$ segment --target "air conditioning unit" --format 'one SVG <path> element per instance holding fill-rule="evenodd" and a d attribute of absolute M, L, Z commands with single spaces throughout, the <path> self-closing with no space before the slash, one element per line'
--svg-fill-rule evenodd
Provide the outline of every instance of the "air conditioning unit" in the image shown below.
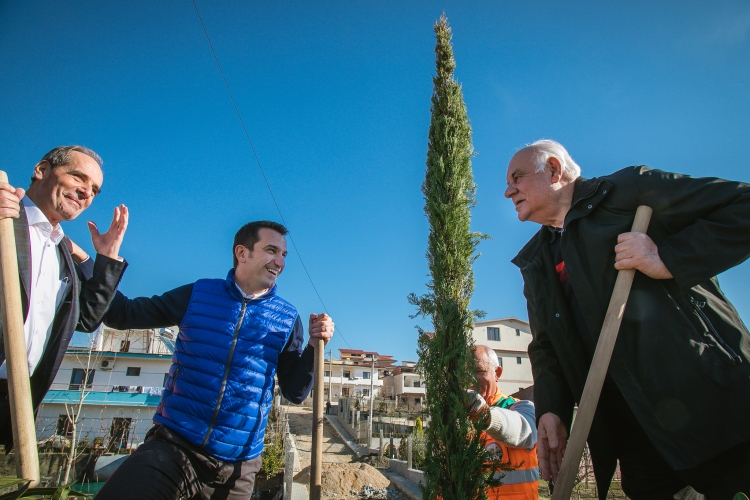
<path fill-rule="evenodd" d="M 115 364 L 115 359 L 113 358 L 106 358 L 100 361 L 100 369 L 103 370 L 107 371 L 113 369 Z"/>

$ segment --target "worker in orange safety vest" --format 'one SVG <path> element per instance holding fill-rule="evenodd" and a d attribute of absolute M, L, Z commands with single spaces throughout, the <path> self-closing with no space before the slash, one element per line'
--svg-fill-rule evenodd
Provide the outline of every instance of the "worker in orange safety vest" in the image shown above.
<path fill-rule="evenodd" d="M 502 476 L 500 486 L 490 489 L 487 493 L 488 500 L 534 500 L 538 500 L 539 471 L 536 450 L 537 432 L 534 405 L 531 401 L 520 400 L 504 395 L 497 383 L 503 371 L 495 351 L 485 345 L 476 345 L 474 351 L 476 363 L 476 374 L 479 387 L 469 391 L 470 395 L 469 418 L 480 421 L 480 427 L 484 429 L 482 437 L 488 449 L 501 454 L 500 461 L 509 463 L 515 470 L 494 473 Z"/>

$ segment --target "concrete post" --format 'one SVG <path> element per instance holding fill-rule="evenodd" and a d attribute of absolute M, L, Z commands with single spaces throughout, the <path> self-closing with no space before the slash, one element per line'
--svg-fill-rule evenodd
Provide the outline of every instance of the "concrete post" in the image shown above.
<path fill-rule="evenodd" d="M 394 457 L 394 445 L 393 436 L 390 436 L 390 449 L 389 458 L 393 459 Z"/>
<path fill-rule="evenodd" d="M 384 456 L 383 439 L 384 439 L 382 425 L 379 431 L 379 456 Z"/>
<path fill-rule="evenodd" d="M 376 375 L 375 366 L 375 360 L 377 356 L 373 354 L 372 360 L 372 364 L 370 376 L 369 408 L 368 428 L 367 429 L 368 434 L 367 439 L 367 445 L 369 450 L 372 436 L 373 410 L 374 412 L 374 379 Z"/>
<path fill-rule="evenodd" d="M 330 402 L 332 398 L 332 380 L 333 376 L 332 367 L 332 350 L 333 349 L 329 350 L 329 366 L 328 387 L 328 397 L 327 401 Z"/>
<path fill-rule="evenodd" d="M 285 453 L 284 476 L 284 498 L 292 498 L 292 488 L 294 473 L 296 452 L 291 436 L 287 433 L 285 437 Z"/>
<path fill-rule="evenodd" d="M 407 438 L 407 466 L 408 470 L 413 468 L 412 455 L 412 437 L 410 434 Z"/>
<path fill-rule="evenodd" d="M 372 443 L 372 415 L 368 415 L 367 418 L 367 449 L 369 452 L 370 446 Z"/>

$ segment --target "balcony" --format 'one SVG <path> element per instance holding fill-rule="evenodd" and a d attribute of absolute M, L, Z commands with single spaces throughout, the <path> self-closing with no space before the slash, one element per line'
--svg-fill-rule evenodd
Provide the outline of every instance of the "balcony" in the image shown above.
<path fill-rule="evenodd" d="M 99 385 L 94 384 L 87 385 L 84 391 L 86 394 L 93 393 L 130 393 L 141 394 L 160 395 L 163 389 L 162 387 L 136 386 L 114 385 Z M 50 388 L 50 391 L 62 391 L 80 394 L 81 390 L 81 384 L 71 384 L 53 383 Z"/>
<path fill-rule="evenodd" d="M 402 390 L 401 394 L 415 394 L 413 395 L 422 394 L 426 394 L 426 388 L 425 386 L 417 387 L 411 387 L 405 386 Z"/>

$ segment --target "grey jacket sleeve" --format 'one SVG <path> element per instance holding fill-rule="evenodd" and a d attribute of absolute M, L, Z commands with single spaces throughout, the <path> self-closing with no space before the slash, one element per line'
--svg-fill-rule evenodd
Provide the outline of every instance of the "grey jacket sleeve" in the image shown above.
<path fill-rule="evenodd" d="M 537 438 L 537 430 L 535 422 L 535 411 L 534 404 L 529 401 L 522 400 L 517 402 L 507 409 L 496 407 L 490 407 L 490 422 L 489 427 L 484 431 L 492 438 L 513 448 L 519 448 L 530 449 L 536 444 Z"/>

